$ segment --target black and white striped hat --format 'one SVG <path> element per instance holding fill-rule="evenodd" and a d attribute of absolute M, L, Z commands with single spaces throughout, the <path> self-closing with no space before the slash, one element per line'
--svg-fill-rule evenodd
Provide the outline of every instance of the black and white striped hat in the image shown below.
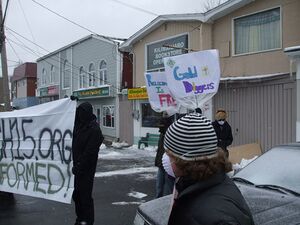
<path fill-rule="evenodd" d="M 198 113 L 193 113 L 185 116 L 181 118 L 172 124 L 168 129 L 165 136 L 164 141 L 164 148 L 167 149 L 173 153 L 173 155 L 187 161 L 196 160 L 200 159 L 204 157 L 212 158 L 217 155 L 217 137 L 213 127 L 210 120 Z"/>

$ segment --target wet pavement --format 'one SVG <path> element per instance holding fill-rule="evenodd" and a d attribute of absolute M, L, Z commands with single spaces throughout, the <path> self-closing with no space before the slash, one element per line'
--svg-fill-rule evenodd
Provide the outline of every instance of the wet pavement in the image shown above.
<path fill-rule="evenodd" d="M 153 199 L 155 194 L 155 173 L 153 169 L 155 153 L 151 153 L 141 150 L 121 150 L 108 149 L 102 151 L 98 162 L 97 171 L 98 177 L 95 178 L 94 188 L 95 220 L 95 225 L 132 225 L 136 210 L 139 204 Z M 74 224 L 75 216 L 74 203 L 68 204 L 53 201 L 15 194 L 11 197 L 0 195 L 0 225 L 63 225 Z M 144 167 L 149 168 L 149 172 L 135 173 L 130 173 L 126 175 L 111 175 L 101 176 L 101 173 L 125 169 L 133 169 L 138 167 Z"/>

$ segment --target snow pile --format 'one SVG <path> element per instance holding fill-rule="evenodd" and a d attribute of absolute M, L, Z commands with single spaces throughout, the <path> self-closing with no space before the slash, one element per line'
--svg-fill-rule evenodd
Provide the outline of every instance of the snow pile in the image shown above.
<path fill-rule="evenodd" d="M 120 143 L 118 142 L 112 142 L 112 147 L 119 149 L 123 148 L 124 147 L 129 147 L 129 144 L 124 141 Z"/>
<path fill-rule="evenodd" d="M 259 156 L 254 156 L 253 158 L 249 159 L 245 159 L 243 158 L 240 163 L 237 163 L 232 165 L 233 169 L 234 170 L 228 173 L 229 176 L 233 176 L 233 174 L 237 173 L 237 172 L 246 166 L 258 157 Z M 231 173 L 232 172 L 234 173 Z"/>
<path fill-rule="evenodd" d="M 118 175 L 125 175 L 141 173 L 157 173 L 157 167 L 137 167 L 135 168 L 131 168 L 127 169 L 119 170 L 104 172 L 97 172 L 95 173 L 95 177 L 106 177 Z"/>
<path fill-rule="evenodd" d="M 107 148 L 105 144 L 102 143 L 100 147 L 100 150 L 106 149 Z"/>
<path fill-rule="evenodd" d="M 104 152 L 99 152 L 98 157 L 98 159 L 115 159 L 121 157 L 122 155 L 121 153 L 113 151 L 102 151 Z"/>
<path fill-rule="evenodd" d="M 133 191 L 127 194 L 129 197 L 133 197 L 136 198 L 141 199 L 147 196 L 148 195 L 140 192 Z"/>

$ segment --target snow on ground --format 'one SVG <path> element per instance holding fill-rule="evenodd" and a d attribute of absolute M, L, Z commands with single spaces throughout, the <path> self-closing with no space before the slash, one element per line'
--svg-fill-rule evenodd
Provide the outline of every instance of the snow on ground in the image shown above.
<path fill-rule="evenodd" d="M 126 142 L 119 143 L 113 142 L 112 147 L 108 147 L 101 145 L 98 157 L 99 160 L 132 160 L 139 161 L 143 162 L 143 160 L 149 160 L 154 162 L 154 158 L 156 154 L 157 147 L 153 146 L 142 149 L 138 149 L 137 145 L 128 146 Z M 101 172 L 96 172 L 95 177 L 105 177 L 119 175 L 139 174 L 139 179 L 154 179 L 157 172 L 157 167 L 147 165 L 147 163 L 144 167 L 142 162 L 138 167 L 137 164 L 131 164 L 134 166 L 130 168 Z"/>
<path fill-rule="evenodd" d="M 114 148 L 109 148 L 105 147 L 105 148 L 101 145 L 98 157 L 100 159 L 106 159 L 110 160 L 115 159 L 125 159 L 147 157 L 155 157 L 157 147 L 151 146 L 152 147 L 147 147 L 143 149 L 138 149 L 136 144 L 128 147 Z M 120 146 L 123 145 L 119 143 L 119 144 L 114 143 L 113 145 L 116 146 Z"/>
<path fill-rule="evenodd" d="M 95 173 L 95 177 L 105 177 L 117 175 L 124 175 L 140 173 L 146 173 L 144 172 L 151 173 L 156 173 L 158 169 L 156 168 L 158 167 L 138 167 L 136 168 L 131 168 L 127 169 L 119 170 L 104 172 L 97 172 Z"/>
<path fill-rule="evenodd" d="M 139 205 L 145 202 L 145 200 L 143 200 L 139 202 L 114 202 L 111 204 L 116 205 Z"/>
<path fill-rule="evenodd" d="M 133 191 L 127 194 L 128 196 L 136 198 L 141 199 L 147 196 L 148 195 L 140 192 Z"/>

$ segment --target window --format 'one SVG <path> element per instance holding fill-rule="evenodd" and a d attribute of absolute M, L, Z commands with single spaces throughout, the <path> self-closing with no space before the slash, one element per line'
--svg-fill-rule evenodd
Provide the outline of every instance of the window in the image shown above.
<path fill-rule="evenodd" d="M 46 69 L 43 69 L 42 72 L 41 82 L 41 86 L 42 86 L 46 85 L 46 81 L 47 75 Z"/>
<path fill-rule="evenodd" d="M 93 63 L 92 62 L 89 66 L 89 87 L 92 87 L 93 86 L 94 88 L 95 84 L 96 76 L 95 67 Z"/>
<path fill-rule="evenodd" d="M 141 104 L 142 114 L 142 127 L 158 127 L 161 118 L 161 114 L 154 111 L 151 107 L 150 103 L 143 103 Z"/>
<path fill-rule="evenodd" d="M 79 70 L 79 88 L 86 88 L 87 86 L 86 77 L 85 73 L 84 68 L 82 65 Z"/>
<path fill-rule="evenodd" d="M 105 61 L 103 59 L 100 63 L 99 68 L 99 85 L 102 85 L 107 84 L 107 65 Z"/>
<path fill-rule="evenodd" d="M 115 127 L 114 122 L 115 122 L 114 119 L 114 106 L 103 106 L 103 126 L 108 127 Z"/>
<path fill-rule="evenodd" d="M 55 75 L 55 69 L 53 65 L 52 64 L 51 68 L 49 81 L 50 83 L 54 83 Z"/>
<path fill-rule="evenodd" d="M 100 118 L 101 120 L 100 115 L 100 109 L 98 108 L 97 107 L 96 112 L 97 116 L 96 114 L 98 124 L 100 125 Z"/>
<path fill-rule="evenodd" d="M 234 54 L 242 54 L 269 50 L 276 49 L 281 47 L 281 37 L 280 14 L 280 8 L 275 8 L 277 9 L 273 9 L 247 16 L 234 19 Z"/>
<path fill-rule="evenodd" d="M 68 60 L 65 60 L 63 70 L 63 88 L 69 88 L 70 86 L 71 75 L 71 71 L 70 64 L 69 65 Z"/>

